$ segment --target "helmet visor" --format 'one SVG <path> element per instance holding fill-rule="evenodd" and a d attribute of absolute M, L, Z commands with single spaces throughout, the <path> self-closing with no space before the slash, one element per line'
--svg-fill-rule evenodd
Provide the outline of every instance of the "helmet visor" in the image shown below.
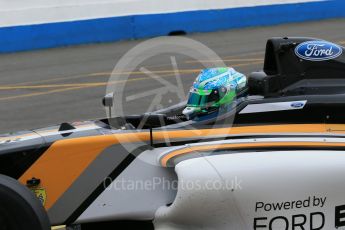
<path fill-rule="evenodd" d="M 201 95 L 197 93 L 191 92 L 189 96 L 189 99 L 187 103 L 187 106 L 194 107 L 205 107 L 209 106 L 215 102 L 217 102 L 219 99 L 219 94 L 216 92 L 218 91 L 213 91 L 211 94 L 207 95 Z"/>

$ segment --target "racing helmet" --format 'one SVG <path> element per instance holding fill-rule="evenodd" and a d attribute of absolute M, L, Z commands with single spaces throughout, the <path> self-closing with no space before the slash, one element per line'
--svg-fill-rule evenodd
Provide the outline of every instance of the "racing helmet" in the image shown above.
<path fill-rule="evenodd" d="M 238 72 L 232 68 L 214 68 L 206 69 L 202 70 L 198 77 L 197 77 L 190 90 L 186 108 L 183 110 L 183 114 L 189 118 L 195 115 L 219 108 L 226 105 L 232 104 L 234 100 L 236 100 L 237 96 L 247 88 L 247 80 L 246 76 Z"/>

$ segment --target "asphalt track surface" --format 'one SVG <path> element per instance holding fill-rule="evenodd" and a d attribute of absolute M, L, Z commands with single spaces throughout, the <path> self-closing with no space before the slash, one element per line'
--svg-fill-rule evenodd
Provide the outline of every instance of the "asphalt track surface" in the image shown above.
<path fill-rule="evenodd" d="M 114 43 L 89 45 L 10 54 L 0 55 L 0 133 L 10 132 L 43 127 L 64 122 L 93 119 L 105 117 L 105 111 L 101 104 L 101 99 L 105 93 L 108 80 L 111 72 L 116 64 L 126 52 L 144 40 L 126 41 Z M 345 45 L 345 19 L 324 21 L 234 30 L 210 33 L 187 35 L 186 37 L 199 41 L 216 52 L 227 65 L 235 67 L 238 71 L 248 74 L 253 71 L 262 69 L 266 39 L 276 36 L 301 36 L 316 37 Z M 141 66 L 173 84 L 176 80 L 171 57 L 175 55 L 185 95 L 196 77 L 201 66 L 198 61 L 185 56 L 167 54 L 154 57 L 144 62 Z M 149 77 L 146 73 L 138 70 L 130 74 L 129 81 L 125 81 L 120 74 L 115 84 L 123 85 L 126 96 L 139 95 L 138 99 L 128 102 L 122 102 L 126 114 L 146 112 L 154 96 L 140 96 L 141 93 L 150 91 L 162 87 L 161 82 Z M 162 100 L 163 106 L 176 103 L 181 99 L 173 93 L 167 93 Z M 211 60 L 211 62 L 219 63 L 219 60 Z"/>

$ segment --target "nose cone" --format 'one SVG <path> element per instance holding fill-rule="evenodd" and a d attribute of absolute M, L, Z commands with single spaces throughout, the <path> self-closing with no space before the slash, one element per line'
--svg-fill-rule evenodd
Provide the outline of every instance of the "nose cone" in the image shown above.
<path fill-rule="evenodd" d="M 186 107 L 183 111 L 182 113 L 188 118 L 186 119 L 191 119 L 196 113 L 197 109 L 193 107 Z"/>

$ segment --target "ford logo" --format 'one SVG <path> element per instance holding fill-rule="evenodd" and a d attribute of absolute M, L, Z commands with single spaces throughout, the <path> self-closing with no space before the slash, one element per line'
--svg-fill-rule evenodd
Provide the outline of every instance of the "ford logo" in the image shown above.
<path fill-rule="evenodd" d="M 292 109 L 293 108 L 297 108 L 296 109 L 304 107 L 305 103 L 303 102 L 295 102 L 291 104 Z"/>
<path fill-rule="evenodd" d="M 314 61 L 322 61 L 334 59 L 338 57 L 342 54 L 342 50 L 343 51 L 341 47 L 335 44 L 329 42 L 323 41 L 309 41 L 307 42 L 301 43 L 301 44 L 297 46 L 295 50 L 295 54 L 300 58 L 305 60 Z"/>

